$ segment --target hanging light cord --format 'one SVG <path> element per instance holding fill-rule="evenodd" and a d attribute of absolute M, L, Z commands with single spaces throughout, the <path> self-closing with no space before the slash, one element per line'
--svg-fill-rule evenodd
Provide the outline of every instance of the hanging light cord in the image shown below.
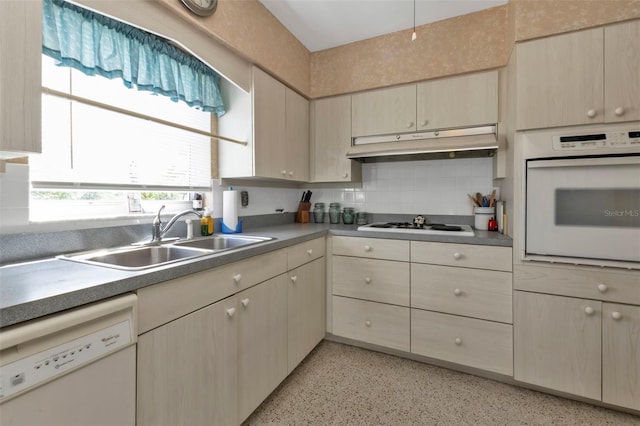
<path fill-rule="evenodd" d="M 415 28 L 416 24 L 415 25 L 416 19 L 416 0 L 414 0 L 413 9 L 413 26 L 412 41 L 415 41 L 417 37 Z"/>

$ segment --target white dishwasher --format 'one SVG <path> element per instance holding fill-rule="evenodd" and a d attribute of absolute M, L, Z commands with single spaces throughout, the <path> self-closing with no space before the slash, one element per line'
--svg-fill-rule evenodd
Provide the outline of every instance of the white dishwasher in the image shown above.
<path fill-rule="evenodd" d="M 137 296 L 130 294 L 6 328 L 0 329 L 0 422 L 1 426 L 26 425 L 83 425 L 135 425 L 136 370 L 136 342 L 137 338 L 136 321 Z"/>

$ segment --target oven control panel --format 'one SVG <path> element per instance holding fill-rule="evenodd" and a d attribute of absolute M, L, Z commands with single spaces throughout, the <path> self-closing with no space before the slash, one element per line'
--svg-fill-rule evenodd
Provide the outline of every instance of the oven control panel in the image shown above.
<path fill-rule="evenodd" d="M 569 135 L 559 135 L 553 136 L 553 149 L 561 151 L 576 150 L 584 150 L 608 148 L 623 148 L 640 147 L 640 130 L 634 131 L 616 131 L 600 133 Z"/>

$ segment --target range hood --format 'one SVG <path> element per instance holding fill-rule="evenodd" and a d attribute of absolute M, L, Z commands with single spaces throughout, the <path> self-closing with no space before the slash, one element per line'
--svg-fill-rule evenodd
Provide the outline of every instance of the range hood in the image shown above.
<path fill-rule="evenodd" d="M 352 146 L 347 153 L 347 158 L 363 162 L 388 161 L 427 159 L 493 156 L 498 147 L 497 124 L 488 126 L 440 130 L 425 132 L 359 137 L 352 139 Z"/>

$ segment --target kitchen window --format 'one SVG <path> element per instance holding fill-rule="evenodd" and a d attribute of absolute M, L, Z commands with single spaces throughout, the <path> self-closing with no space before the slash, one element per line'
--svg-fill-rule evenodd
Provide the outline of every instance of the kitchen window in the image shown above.
<path fill-rule="evenodd" d="M 220 95 L 203 95 L 202 89 L 209 89 L 215 85 L 201 63 L 196 64 L 196 71 L 184 70 L 184 63 L 191 64 L 192 58 L 184 58 L 185 52 L 171 53 L 182 62 L 172 64 L 173 57 L 164 56 L 153 62 L 143 63 L 148 53 L 140 41 L 163 42 L 159 38 L 132 28 L 124 28 L 123 33 L 131 31 L 138 37 L 134 41 L 116 39 L 123 34 L 113 34 L 113 29 L 125 25 L 59 0 L 45 0 L 44 5 L 42 86 L 42 155 L 30 157 L 30 177 L 32 185 L 29 220 L 37 221 L 92 217 L 124 216 L 134 213 L 150 213 L 156 210 L 158 202 L 179 210 L 189 206 L 191 192 L 209 191 L 217 146 L 213 133 L 218 115 L 224 114 L 224 105 L 205 102 Z M 94 59 L 94 52 L 86 53 L 87 45 L 68 47 L 80 37 L 68 37 L 75 31 L 96 50 L 108 50 L 109 57 Z M 112 69 L 114 53 L 123 55 L 122 60 Z M 111 37 L 105 48 L 95 41 Z M 86 35 L 87 24 L 94 31 L 93 38 Z M 130 61 L 143 57 L 140 64 L 130 65 Z M 162 73 L 161 81 L 151 81 Z M 172 73 L 175 80 L 163 78 Z M 168 71 L 156 69 L 168 65 Z M 140 54 L 131 46 L 136 43 Z M 160 56 L 166 51 L 161 45 Z M 70 22 L 70 28 L 60 28 Z"/>

